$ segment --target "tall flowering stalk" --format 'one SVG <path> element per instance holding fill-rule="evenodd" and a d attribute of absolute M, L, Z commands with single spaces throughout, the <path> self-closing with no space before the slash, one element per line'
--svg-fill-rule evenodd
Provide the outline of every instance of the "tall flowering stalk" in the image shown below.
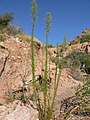
<path fill-rule="evenodd" d="M 32 15 L 32 30 L 31 45 L 31 56 L 32 66 L 31 64 L 32 70 L 32 79 L 34 94 L 34 99 L 36 103 L 38 111 L 39 111 L 39 120 L 50 120 L 52 116 L 53 108 L 56 95 L 59 81 L 60 77 L 61 69 L 61 64 L 58 72 L 58 67 L 59 65 L 57 64 L 60 64 L 58 60 L 56 66 L 55 80 L 54 85 L 54 93 L 52 98 L 52 102 L 50 99 L 50 83 L 49 84 L 49 89 L 48 86 L 48 82 L 49 82 L 51 81 L 48 81 L 50 74 L 50 58 L 48 52 L 48 40 L 49 32 L 51 31 L 52 23 L 52 17 L 50 12 L 49 12 L 46 14 L 45 25 L 46 42 L 45 51 L 46 55 L 45 56 L 45 68 L 44 75 L 42 72 L 43 77 L 42 75 L 42 86 L 43 90 L 42 88 L 43 98 L 44 98 L 42 102 L 40 101 L 39 94 L 39 90 L 37 88 L 35 77 L 35 66 L 34 51 L 34 33 L 35 23 L 37 18 L 38 8 L 36 1 L 37 0 L 32 0 L 31 17 Z M 57 48 L 57 54 L 58 52 L 58 46 Z M 43 65 L 43 63 L 41 64 Z M 43 68 L 43 66 L 41 67 Z"/>
<path fill-rule="evenodd" d="M 46 104 L 48 97 L 47 99 L 48 95 L 47 96 L 48 88 L 48 35 L 51 30 L 52 24 L 52 17 L 50 12 L 49 11 L 46 15 L 45 23 L 46 23 L 45 29 L 46 37 L 46 44 L 45 48 L 46 54 L 45 66 L 45 70 L 44 81 L 44 88 L 43 92 L 44 96 L 44 119 L 46 120 L 47 114 L 47 102 Z"/>
<path fill-rule="evenodd" d="M 34 33 L 35 23 L 37 18 L 38 8 L 36 1 L 37 0 L 32 0 L 32 6 L 31 10 L 32 24 L 32 31 L 31 44 L 31 56 L 32 66 L 31 64 L 32 70 L 32 79 L 33 83 L 34 97 L 34 98 L 37 103 L 37 93 L 36 89 L 35 76 L 35 65 L 34 52 Z"/>

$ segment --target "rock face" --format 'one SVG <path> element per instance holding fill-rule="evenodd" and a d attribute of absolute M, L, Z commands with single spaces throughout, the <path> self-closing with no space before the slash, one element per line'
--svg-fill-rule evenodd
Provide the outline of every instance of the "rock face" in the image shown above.
<path fill-rule="evenodd" d="M 4 71 L 7 60 L 8 56 L 9 56 L 9 52 L 4 46 L 0 45 L 0 77 L 1 77 Z"/>
<path fill-rule="evenodd" d="M 17 42 L 15 38 L 11 37 L 9 37 L 5 42 L 1 43 L 0 44 L 0 96 L 1 100 L 0 98 L 0 103 L 4 103 L 4 99 L 2 102 L 2 98 L 6 97 L 6 95 L 9 89 L 11 88 L 16 91 L 16 90 L 20 89 L 23 85 L 23 81 L 21 80 L 25 79 L 27 83 L 28 82 L 32 79 L 31 76 L 31 61 L 30 44 L 23 42 Z M 36 70 L 36 76 L 37 74 L 40 75 L 41 73 L 41 56 L 40 58 L 41 54 L 41 50 L 39 49 L 35 46 L 35 58 L 36 62 L 35 60 Z"/>
<path fill-rule="evenodd" d="M 83 37 L 81 36 L 90 35 L 90 29 L 86 29 L 82 32 L 71 41 L 69 42 L 67 46 L 69 50 L 69 52 L 73 50 L 81 50 L 79 51 L 83 50 L 82 51 L 90 52 L 90 42 L 79 43 L 73 44 L 71 46 L 71 43 L 76 41 L 79 42 L 77 41 Z"/>
<path fill-rule="evenodd" d="M 8 95 L 10 92 L 11 89 L 13 94 L 13 91 L 15 91 L 17 95 L 21 92 L 21 88 L 22 88 L 25 81 L 26 85 L 25 87 L 27 92 L 27 97 L 28 95 L 29 99 L 32 99 L 33 95 L 33 91 L 32 86 L 30 83 L 31 79 L 32 81 L 31 62 L 31 50 L 30 52 L 31 45 L 21 40 L 16 40 L 18 39 L 9 36 L 5 42 L 1 42 L 0 45 L 0 120 L 38 120 L 38 115 L 37 111 L 33 105 L 29 104 L 31 105 L 24 104 L 19 101 L 20 102 L 16 102 L 9 98 Z M 67 68 L 62 71 L 61 74 L 59 85 L 55 102 L 55 108 L 54 106 L 55 114 L 56 115 L 58 115 L 60 110 L 60 101 L 65 98 L 73 96 L 75 93 L 75 88 L 81 83 L 80 81 L 76 81 L 71 75 L 70 69 Z M 35 57 L 35 74 L 36 76 L 40 76 L 42 73 L 42 59 L 44 59 L 43 63 L 44 61 L 45 63 L 45 51 L 42 51 L 42 48 L 41 50 L 39 44 L 37 48 L 37 43 L 34 47 Z M 54 82 L 56 66 L 55 63 L 50 62 L 50 77 L 51 91 L 51 97 L 53 94 Z M 73 45 L 73 48 L 71 46 L 68 46 L 68 48 L 65 53 L 65 56 L 70 53 L 74 47 L 76 49 L 81 49 L 81 46 L 77 45 L 76 48 Z M 52 49 L 51 51 L 49 48 L 49 52 L 53 53 L 55 57 L 57 56 L 56 52 L 56 48 Z M 24 79 L 24 83 L 23 81 Z"/>
<path fill-rule="evenodd" d="M 90 35 L 90 29 L 86 29 L 84 30 L 77 36 L 72 40 L 77 40 L 78 38 L 82 38 L 83 35 Z"/>
<path fill-rule="evenodd" d="M 38 118 L 38 114 L 37 110 L 33 108 L 29 105 L 24 105 L 19 101 L 14 101 L 12 104 L 0 106 L 0 120 L 40 120 Z"/>
<path fill-rule="evenodd" d="M 11 99 L 9 94 L 11 90 L 16 92 L 16 94 L 19 94 L 20 90 L 23 86 L 23 79 L 27 81 L 24 82 L 30 83 L 28 82 L 32 79 L 31 74 L 31 65 L 30 46 L 31 48 L 30 44 L 23 42 L 18 41 L 14 38 L 9 36 L 5 42 L 0 42 L 0 106 L 0 120 L 38 120 L 38 113 L 36 109 L 30 106 L 33 106 L 31 105 L 25 105 L 21 103 L 16 103 Z M 41 58 L 37 56 L 41 56 L 41 51 L 35 45 L 35 54 L 36 70 L 36 74 L 41 74 Z M 26 86 L 27 94 L 28 94 L 27 96 L 31 98 L 33 94 L 33 91 L 32 86 L 29 85 L 29 87 Z"/>

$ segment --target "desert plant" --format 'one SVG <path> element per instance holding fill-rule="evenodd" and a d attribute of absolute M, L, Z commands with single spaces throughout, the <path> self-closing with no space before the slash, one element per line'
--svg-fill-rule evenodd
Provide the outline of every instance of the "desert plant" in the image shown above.
<path fill-rule="evenodd" d="M 77 110 L 78 111 L 82 112 L 80 113 L 84 115 L 86 115 L 84 114 L 90 115 L 90 78 L 88 77 L 84 80 L 83 85 L 84 86 L 79 85 L 76 92 L 76 97 L 80 100 L 78 106 L 79 106 Z"/>
<path fill-rule="evenodd" d="M 0 34 L 0 42 L 6 41 L 5 40 L 6 38 L 4 34 Z"/>
<path fill-rule="evenodd" d="M 1 14 L 0 15 L 0 33 L 3 33 L 1 34 L 5 33 L 6 34 L 15 36 L 17 34 L 23 34 L 24 32 L 22 28 L 18 27 L 15 26 L 11 24 L 11 22 L 13 19 L 13 14 L 11 13 L 7 13 L 9 12 Z"/>
<path fill-rule="evenodd" d="M 50 57 L 48 51 L 48 40 L 49 32 L 51 31 L 52 23 L 52 17 L 50 12 L 49 11 L 46 15 L 45 23 L 46 23 L 45 29 L 46 37 L 45 53 L 45 65 L 44 64 L 44 63 L 41 64 L 45 66 L 44 68 L 43 66 L 41 67 L 45 69 L 44 70 L 42 74 L 41 80 L 39 81 L 41 86 L 40 87 L 42 88 L 43 98 L 43 102 L 41 102 L 41 100 L 39 99 L 41 99 L 39 95 L 40 89 L 39 90 L 36 83 L 35 74 L 35 67 L 34 52 L 34 29 L 37 16 L 38 8 L 36 2 L 36 0 L 32 0 L 32 10 L 31 8 L 32 15 L 31 13 L 32 17 L 32 30 L 31 45 L 31 56 L 32 66 L 31 64 L 32 70 L 32 82 L 34 94 L 34 99 L 36 103 L 37 108 L 39 112 L 39 120 L 50 120 L 52 116 L 54 104 L 55 99 L 58 87 L 59 79 L 60 81 L 60 76 L 62 65 L 62 60 L 58 60 L 56 65 L 56 69 L 54 83 L 54 92 L 52 97 L 52 101 L 50 98 L 51 97 L 50 92 L 50 83 L 49 79 L 50 71 L 50 59 L 49 59 Z M 57 44 L 57 54 L 59 49 L 58 45 Z M 63 44 L 63 50 L 65 46 Z M 59 68 L 58 66 L 59 64 Z"/>
<path fill-rule="evenodd" d="M 80 43 L 80 40 L 79 39 L 75 40 L 70 41 L 70 43 L 68 44 L 73 45 Z"/>
<path fill-rule="evenodd" d="M 87 76 L 85 80 L 84 78 L 83 85 L 79 85 L 76 90 L 75 96 L 73 96 L 63 100 L 60 108 L 61 111 L 64 112 L 64 116 L 65 120 L 67 120 L 69 116 L 70 117 L 72 114 L 76 115 L 85 117 L 83 116 L 90 116 L 90 76 Z"/>
<path fill-rule="evenodd" d="M 90 53 L 86 54 L 88 53 L 82 51 L 76 50 L 74 52 L 73 50 L 70 54 L 69 52 L 69 55 L 64 58 L 64 62 L 63 67 L 66 68 L 70 68 L 71 70 L 72 77 L 76 79 L 77 80 L 83 80 L 84 78 L 84 77 L 81 72 L 83 72 L 89 74 L 90 74 Z"/>
<path fill-rule="evenodd" d="M 65 57 L 64 61 L 64 65 L 65 67 L 74 68 L 75 69 L 76 68 L 80 68 L 81 63 L 85 64 L 86 68 L 89 67 L 90 61 L 90 56 L 89 52 L 88 54 L 85 52 L 80 51 L 76 50 L 74 51 L 72 51 L 69 55 Z"/>
<path fill-rule="evenodd" d="M 80 67 L 80 62 L 79 57 L 80 59 L 80 54 L 83 54 L 78 51 L 74 51 L 71 53 L 67 56 L 66 56 L 64 60 L 65 60 L 64 63 L 65 61 L 64 65 L 65 67 L 74 68 L 74 69 L 78 67 L 79 65 Z"/>
<path fill-rule="evenodd" d="M 63 45 L 59 43 L 58 42 L 58 47 L 62 47 Z M 57 47 L 57 46 L 56 45 L 56 47 Z"/>
<path fill-rule="evenodd" d="M 12 84 L 11 83 L 9 87 L 7 83 L 8 89 L 8 90 L 6 94 L 6 96 L 7 96 L 12 100 L 16 99 L 15 98 L 15 95 L 12 88 Z"/>
<path fill-rule="evenodd" d="M 13 16 L 12 13 L 3 13 L 5 14 L 1 14 L 0 17 L 0 29 L 2 29 L 9 25 L 12 20 L 13 20 Z"/>
<path fill-rule="evenodd" d="M 46 44 L 45 48 L 46 54 L 45 64 L 45 68 L 44 81 L 43 91 L 44 101 L 44 118 L 42 119 L 46 120 L 47 118 L 47 112 L 48 114 L 47 108 L 48 110 L 47 105 L 47 101 L 48 97 L 47 99 L 48 93 L 48 83 L 47 85 L 48 79 L 48 34 L 50 31 L 51 30 L 52 18 L 51 14 L 48 12 L 46 15 L 46 20 L 45 18 L 46 25 L 45 29 L 46 37 Z M 48 105 L 48 107 L 49 107 L 49 106 Z"/>
<path fill-rule="evenodd" d="M 49 47 L 47 48 L 53 48 L 53 45 L 51 44 L 46 45 Z"/>
<path fill-rule="evenodd" d="M 32 24 L 32 30 L 31 43 L 31 56 L 32 66 L 31 64 L 32 70 L 32 79 L 33 83 L 32 81 L 33 85 L 34 95 L 34 99 L 36 103 L 38 109 L 40 112 L 39 108 L 40 110 L 39 106 L 39 103 L 37 102 L 39 102 L 37 98 L 37 92 L 36 88 L 36 84 L 35 80 L 36 82 L 35 77 L 35 66 L 34 53 L 34 29 L 37 16 L 38 11 L 38 7 L 36 1 L 37 0 L 32 0 L 32 6 L 31 10 Z"/>
<path fill-rule="evenodd" d="M 9 86 L 7 83 L 8 90 L 6 94 L 6 96 L 7 96 L 12 100 L 19 100 L 23 102 L 24 103 L 26 103 L 28 99 L 27 95 L 26 94 L 27 91 L 25 85 L 26 87 L 25 81 L 26 79 L 24 78 L 26 77 L 21 75 L 22 80 L 23 84 L 24 85 L 16 90 L 13 90 L 12 87 L 12 82 Z"/>
<path fill-rule="evenodd" d="M 81 39 L 80 37 L 80 43 L 89 42 L 90 42 L 90 35 L 83 35 Z"/>
<path fill-rule="evenodd" d="M 18 35 L 24 34 L 24 30 L 22 28 L 11 25 L 8 25 L 6 28 L 6 32 L 9 36 L 10 35 L 16 36 L 14 35 L 20 34 Z"/>

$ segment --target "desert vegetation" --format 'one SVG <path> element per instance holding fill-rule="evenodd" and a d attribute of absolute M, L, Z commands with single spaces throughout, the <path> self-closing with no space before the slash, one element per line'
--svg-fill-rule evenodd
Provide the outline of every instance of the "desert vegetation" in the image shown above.
<path fill-rule="evenodd" d="M 27 55 L 31 62 L 30 66 L 31 68 L 31 74 L 29 70 L 29 72 L 32 76 L 28 83 L 26 82 L 27 78 L 26 74 L 20 75 L 20 77 L 22 80 L 22 87 L 20 87 L 17 91 L 13 90 L 12 84 L 8 85 L 7 84 L 8 89 L 5 95 L 14 101 L 14 100 L 18 100 L 25 104 L 30 103 L 28 102 L 31 98 L 27 95 L 27 90 L 26 86 L 30 86 L 31 85 L 33 89 L 33 100 L 35 105 L 38 112 L 38 116 L 39 120 L 47 120 L 56 119 L 54 116 L 54 105 L 57 95 L 58 87 L 63 87 L 61 86 L 63 85 L 60 86 L 60 80 L 61 74 L 64 69 L 68 70 L 69 69 L 70 70 L 70 74 L 69 78 L 72 78 L 71 77 L 77 81 L 81 82 L 82 84 L 78 86 L 75 90 L 75 94 L 72 96 L 61 101 L 64 104 L 60 104 L 60 108 L 59 113 L 60 111 L 60 115 L 64 116 L 62 118 L 66 120 L 70 120 L 68 119 L 71 115 L 86 116 L 90 116 L 90 75 L 89 77 L 90 71 L 90 53 L 85 51 L 77 50 L 72 50 L 68 55 L 64 56 L 65 51 L 68 50 L 66 39 L 66 35 L 65 35 L 63 40 L 63 44 L 61 44 L 57 43 L 56 47 L 53 47 L 53 45 L 49 44 L 48 39 L 49 41 L 49 34 L 51 31 L 53 18 L 50 12 L 46 12 L 45 23 L 45 35 L 46 41 L 45 45 L 41 44 L 41 43 L 38 39 L 34 38 L 35 28 L 36 23 L 37 21 L 38 7 L 37 2 L 36 0 L 32 0 L 31 5 L 32 3 L 32 8 L 30 9 L 32 26 L 31 36 L 25 33 L 22 28 L 14 26 L 11 23 L 13 19 L 13 14 L 11 13 L 5 13 L 0 15 L 0 42 L 4 42 L 7 38 L 7 36 L 13 36 L 13 38 L 18 38 L 18 41 L 22 43 L 22 42 L 26 44 L 30 47 Z M 41 69 L 41 74 L 39 75 L 37 80 L 36 69 L 37 65 L 36 64 L 36 54 L 38 58 L 39 57 L 38 53 L 34 53 L 40 51 L 41 49 L 42 57 L 41 62 L 42 64 Z M 90 35 L 82 35 L 82 37 L 77 39 L 76 41 L 74 40 L 70 42 L 70 45 L 83 44 L 90 41 Z M 51 63 L 54 63 L 55 67 L 53 71 L 55 72 L 53 73 L 52 73 L 51 68 Z M 55 48 L 56 52 L 55 50 L 52 54 L 49 50 Z M 52 82 L 51 79 L 51 72 L 54 76 Z M 6 52 L 4 56 L 5 62 L 8 58 L 5 59 L 5 55 L 7 55 L 7 53 Z M 6 62 L 4 63 L 4 68 L 2 69 L 4 72 Z M 9 50 L 4 47 L 0 46 L 5 50 Z M 13 60 L 14 61 L 15 61 L 15 57 L 11 56 Z M 20 56 L 16 58 L 18 59 L 18 62 L 20 60 Z M 39 49 L 35 49 L 38 45 Z M 1 52 L 1 56 L 3 54 L 2 53 L 3 49 Z M 18 46 L 17 43 L 16 46 Z M 21 45 L 20 48 L 22 48 Z M 23 49 L 26 50 L 26 49 L 27 48 Z M 54 56 L 51 55 L 54 54 Z M 25 60 L 27 59 L 26 57 Z M 12 68 L 13 64 L 11 67 Z"/>
<path fill-rule="evenodd" d="M 23 31 L 20 27 L 16 27 L 12 25 L 11 24 L 11 23 L 13 19 L 13 14 L 11 13 L 3 13 L 5 14 L 1 14 L 0 17 L 0 34 L 6 34 L 16 36 L 14 35 L 23 33 Z"/>
<path fill-rule="evenodd" d="M 50 73 L 49 68 L 50 70 L 49 65 L 48 52 L 48 48 L 50 45 L 48 43 L 48 35 L 51 29 L 52 23 L 52 18 L 51 13 L 48 12 L 46 15 L 45 24 L 46 24 L 45 27 L 46 40 L 45 51 L 45 66 L 43 66 L 45 69 L 44 73 L 42 77 L 42 85 L 41 83 L 42 87 L 43 97 L 43 102 L 40 101 L 39 94 L 39 90 L 37 90 L 36 85 L 35 74 L 35 70 L 34 49 L 33 39 L 34 35 L 34 28 L 37 16 L 38 8 L 36 2 L 36 0 L 33 0 L 32 3 L 32 10 L 31 8 L 32 14 L 31 13 L 32 17 L 32 36 L 31 45 L 32 43 L 31 51 L 32 67 L 32 75 L 33 85 L 34 93 L 34 97 L 37 107 L 37 108 L 39 112 L 39 119 L 42 120 L 48 120 L 46 119 L 50 120 L 52 116 L 53 108 L 56 94 L 58 86 L 58 83 L 60 78 L 61 68 L 59 68 L 59 73 L 57 73 L 58 71 L 58 67 L 57 69 L 58 61 L 56 67 L 56 71 L 54 85 L 54 93 L 52 98 L 52 102 L 50 99 L 51 95 L 50 97 L 50 83 L 48 83 L 49 75 L 49 71 Z M 58 51 L 58 46 L 57 49 Z"/>
<path fill-rule="evenodd" d="M 90 35 L 82 35 L 81 38 L 76 38 L 76 40 L 74 40 L 70 41 L 71 46 L 72 45 L 79 44 L 80 43 L 81 44 L 86 42 L 90 42 Z"/>

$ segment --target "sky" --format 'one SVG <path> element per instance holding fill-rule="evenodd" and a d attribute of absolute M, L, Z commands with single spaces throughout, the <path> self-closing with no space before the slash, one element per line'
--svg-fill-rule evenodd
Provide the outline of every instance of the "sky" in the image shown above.
<path fill-rule="evenodd" d="M 71 40 L 79 34 L 85 29 L 87 28 L 90 29 L 90 0 L 37 0 L 38 10 L 38 15 L 37 20 L 35 26 L 35 32 L 34 36 L 38 38 L 38 39 L 44 43 L 45 43 L 45 20 L 46 14 L 47 12 L 51 12 L 52 16 L 52 29 L 50 33 L 49 34 L 49 44 L 57 45 L 56 44 L 57 42 L 62 43 L 65 34 L 67 37 L 67 42 Z M 31 35 L 32 24 L 31 19 L 31 14 L 30 16 L 31 10 L 30 12 L 31 5 L 31 1 L 33 0 L 0 0 L 0 14 L 7 12 L 9 12 L 13 13 L 14 17 L 13 23 L 14 25 L 19 26 L 25 30 L 25 32 Z"/>

